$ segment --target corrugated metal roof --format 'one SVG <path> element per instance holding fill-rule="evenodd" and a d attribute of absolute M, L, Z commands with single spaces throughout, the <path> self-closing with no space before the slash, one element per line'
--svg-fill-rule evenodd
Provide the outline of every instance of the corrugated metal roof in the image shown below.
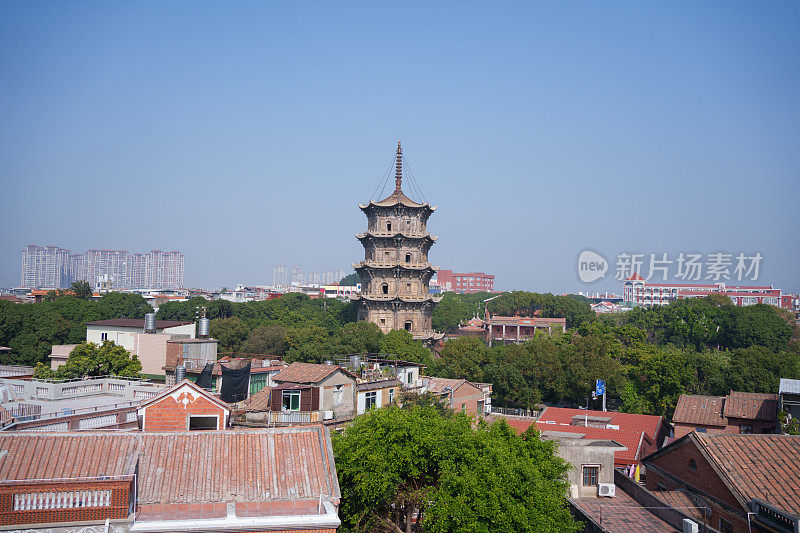
<path fill-rule="evenodd" d="M 800 394 L 800 380 L 795 379 L 781 378 L 779 388 L 779 394 Z"/>
<path fill-rule="evenodd" d="M 102 432 L 43 434 L 32 435 L 27 432 L 11 432 L 0 434 L 0 481 L 133 475 L 138 457 L 138 503 L 143 504 L 198 503 L 213 502 L 254 502 L 316 499 L 322 494 L 338 499 L 340 494 L 327 430 L 319 425 L 251 431 L 227 431 L 123 434 Z"/>

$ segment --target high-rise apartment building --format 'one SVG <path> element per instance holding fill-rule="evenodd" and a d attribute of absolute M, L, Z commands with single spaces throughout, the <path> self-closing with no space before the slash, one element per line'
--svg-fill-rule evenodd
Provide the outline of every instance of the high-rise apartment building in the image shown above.
<path fill-rule="evenodd" d="M 179 251 L 165 251 L 155 250 L 145 253 L 133 253 L 123 250 L 105 250 L 93 249 L 79 254 L 70 254 L 69 250 L 52 246 L 44 247 L 29 245 L 23 253 L 21 285 L 25 287 L 40 287 L 67 288 L 73 281 L 86 280 L 94 287 L 101 282 L 106 286 L 118 289 L 148 288 L 153 289 L 174 289 L 183 288 L 184 254 Z"/>
<path fill-rule="evenodd" d="M 21 287 L 38 288 L 42 287 L 51 288 L 67 288 L 70 284 L 70 250 L 51 245 L 47 246 L 39 246 L 30 244 L 26 248 L 22 254 Z"/>

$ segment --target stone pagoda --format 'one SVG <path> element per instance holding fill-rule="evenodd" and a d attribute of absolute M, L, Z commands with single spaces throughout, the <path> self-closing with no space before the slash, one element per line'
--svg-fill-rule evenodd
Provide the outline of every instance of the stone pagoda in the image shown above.
<path fill-rule="evenodd" d="M 438 238 L 427 233 L 427 220 L 437 208 L 426 203 L 417 203 L 406 196 L 402 190 L 402 148 L 399 141 L 396 153 L 395 191 L 389 196 L 377 202 L 370 201 L 368 205 L 358 204 L 367 217 L 367 232 L 355 235 L 364 247 L 365 253 L 364 260 L 353 265 L 362 280 L 361 295 L 354 299 L 358 308 L 358 319 L 372 321 L 385 333 L 395 329 L 410 331 L 415 339 L 432 342 L 444 336 L 434 332 L 431 324 L 433 308 L 441 298 L 432 296 L 429 292 L 429 282 L 437 269 L 428 262 L 428 251 Z"/>

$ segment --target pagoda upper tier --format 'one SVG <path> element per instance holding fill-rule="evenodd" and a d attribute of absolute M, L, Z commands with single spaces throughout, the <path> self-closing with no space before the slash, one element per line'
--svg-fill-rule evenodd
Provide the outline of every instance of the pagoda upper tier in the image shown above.
<path fill-rule="evenodd" d="M 400 189 L 396 189 L 391 195 L 380 201 L 371 201 L 367 204 L 359 204 L 359 208 L 366 213 L 376 210 L 381 210 L 387 208 L 405 207 L 415 209 L 421 209 L 426 212 L 426 218 L 436 210 L 438 206 L 432 206 L 427 203 L 419 203 L 412 200 L 405 195 Z"/>

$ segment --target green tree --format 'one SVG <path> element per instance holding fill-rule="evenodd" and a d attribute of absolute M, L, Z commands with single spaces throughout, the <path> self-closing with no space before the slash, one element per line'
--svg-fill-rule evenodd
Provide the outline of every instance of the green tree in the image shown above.
<path fill-rule="evenodd" d="M 231 352 L 236 353 L 240 351 L 240 347 L 249 334 L 249 330 L 246 324 L 238 317 L 233 317 L 229 318 L 218 318 L 211 320 L 210 331 L 211 337 L 219 341 L 219 351 L 222 353 Z"/>
<path fill-rule="evenodd" d="M 93 295 L 93 291 L 88 281 L 84 280 L 80 280 L 72 283 L 71 285 L 71 289 L 77 298 L 84 300 L 90 299 Z"/>
<path fill-rule="evenodd" d="M 257 354 L 282 356 L 287 352 L 286 329 L 282 325 L 272 325 L 260 326 L 251 331 L 240 347 L 241 353 L 248 354 Z"/>
<path fill-rule="evenodd" d="M 358 284 L 362 283 L 361 277 L 356 271 L 342 278 L 339 282 L 339 285 L 344 286 L 355 286 Z"/>
<path fill-rule="evenodd" d="M 142 366 L 137 356 L 133 355 L 121 346 L 117 345 L 112 341 L 105 341 L 99 346 L 94 343 L 81 343 L 71 351 L 66 363 L 58 368 L 51 376 L 60 379 L 67 379 L 80 378 L 88 376 L 105 376 L 109 375 L 125 377 L 137 377 L 141 371 Z M 40 377 L 44 377 L 41 367 L 37 366 L 37 371 Z"/>
<path fill-rule="evenodd" d="M 503 420 L 488 426 L 481 422 L 475 428 L 467 414 L 443 413 L 431 405 L 412 404 L 407 408 L 390 407 L 372 411 L 360 417 L 343 433 L 334 436 L 333 443 L 342 495 L 340 514 L 344 526 L 355 531 L 412 531 L 412 516 L 417 515 L 425 532 L 525 532 L 576 531 L 577 527 L 564 504 L 567 488 L 565 477 L 568 465 L 555 455 L 555 443 L 541 441 L 534 432 L 520 438 Z"/>

